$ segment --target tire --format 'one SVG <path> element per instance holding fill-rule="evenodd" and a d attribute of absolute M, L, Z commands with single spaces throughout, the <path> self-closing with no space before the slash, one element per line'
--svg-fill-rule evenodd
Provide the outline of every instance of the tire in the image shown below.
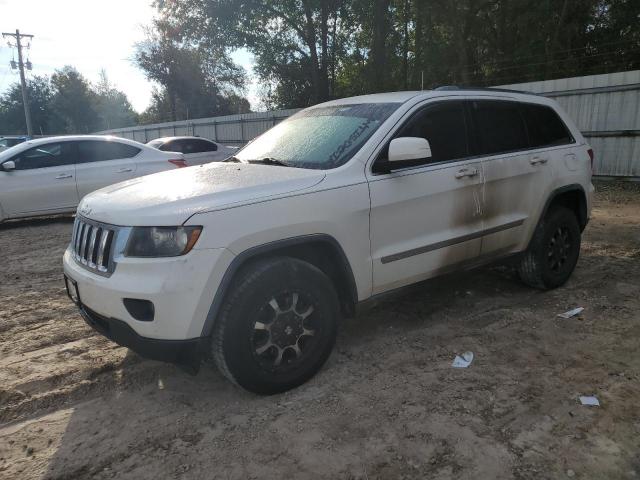
<path fill-rule="evenodd" d="M 544 290 L 554 289 L 564 284 L 570 277 L 577 263 L 580 251 L 581 233 L 577 218 L 574 212 L 565 207 L 557 206 L 551 208 L 537 227 L 531 242 L 520 263 L 518 271 L 521 280 L 527 285 Z"/>
<path fill-rule="evenodd" d="M 212 356 L 219 369 L 228 379 L 247 390 L 259 394 L 273 394 L 286 391 L 300 385 L 317 373 L 329 356 L 335 343 L 340 310 L 338 296 L 330 280 L 321 270 L 306 262 L 286 256 L 256 261 L 240 271 L 232 284 L 214 329 L 211 342 Z"/>

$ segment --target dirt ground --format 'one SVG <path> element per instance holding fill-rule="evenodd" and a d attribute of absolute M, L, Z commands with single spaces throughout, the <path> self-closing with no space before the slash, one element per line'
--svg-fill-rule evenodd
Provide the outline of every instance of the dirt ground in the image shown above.
<path fill-rule="evenodd" d="M 640 470 L 640 187 L 601 184 L 591 222 L 585 233 L 581 258 L 574 276 L 564 288 L 542 293 L 520 285 L 508 265 L 445 277 L 347 321 L 328 364 L 312 381 L 294 391 L 271 397 L 257 397 L 231 385 L 209 364 L 193 377 L 172 366 L 146 360 L 103 339 L 86 326 L 65 295 L 61 275 L 61 257 L 71 234 L 72 218 L 60 218 L 13 222 L 0 227 L 0 479 L 128 478 L 133 479 L 182 478 L 188 479 L 303 478 L 359 479 L 416 478 L 451 479 L 639 478 Z M 470 350 L 476 355 L 469 369 L 450 368 L 455 354 Z M 555 315 L 578 306 L 586 307 L 582 316 L 565 320 Z M 601 407 L 580 406 L 578 396 L 597 394 Z"/>

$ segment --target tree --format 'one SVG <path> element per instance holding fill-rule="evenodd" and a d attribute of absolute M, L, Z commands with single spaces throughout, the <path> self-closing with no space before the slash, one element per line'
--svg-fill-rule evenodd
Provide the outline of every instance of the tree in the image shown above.
<path fill-rule="evenodd" d="M 337 0 L 250 0 L 246 1 L 228 0 L 190 0 L 182 2 L 166 0 L 162 2 L 164 15 L 170 17 L 191 40 L 208 49 L 245 47 L 256 56 L 256 71 L 267 84 L 265 90 L 268 103 L 283 107 L 294 101 L 299 106 L 327 100 L 333 95 L 330 90 L 334 77 L 330 78 L 337 67 L 338 44 L 343 36 L 349 9 L 348 2 Z M 269 84 L 276 87 L 269 90 Z"/>
<path fill-rule="evenodd" d="M 237 97 L 244 87 L 245 81 L 244 71 L 233 62 L 224 48 L 210 48 L 206 53 L 184 41 L 182 34 L 173 24 L 171 20 L 161 16 L 147 32 L 147 38 L 137 46 L 136 61 L 149 78 L 161 86 L 154 91 L 151 107 L 143 118 L 159 121 L 202 117 L 229 113 L 225 110 L 229 104 L 225 97 Z"/>
<path fill-rule="evenodd" d="M 95 108 L 96 99 L 88 81 L 74 68 L 66 65 L 64 68 L 55 72 L 51 78 L 54 94 L 51 101 L 52 107 L 60 119 L 62 126 L 61 130 L 67 133 L 89 133 L 97 130 L 100 125 L 100 120 Z"/>
<path fill-rule="evenodd" d="M 109 80 L 106 72 L 103 68 L 100 73 L 100 79 L 94 87 L 94 107 L 98 117 L 101 129 L 110 129 L 130 126 L 136 124 L 137 120 L 137 115 L 125 94 L 114 87 Z"/>
<path fill-rule="evenodd" d="M 50 80 L 45 76 L 33 76 L 28 83 L 28 93 L 33 125 L 36 134 L 48 134 L 60 132 L 58 117 L 52 109 L 50 104 L 53 96 L 53 91 Z M 26 134 L 26 128 L 20 83 L 13 83 L 6 93 L 0 97 L 0 134 Z"/>
<path fill-rule="evenodd" d="M 256 72 L 262 82 L 262 96 L 269 107 L 301 107 L 335 97 L 381 91 L 421 88 L 423 77 L 425 88 L 444 84 L 493 85 L 638 68 L 640 64 L 640 3 L 635 0 L 429 0 L 273 0 L 164 0 L 162 15 L 173 23 L 192 44 L 225 49 L 245 47 L 256 57 Z"/>

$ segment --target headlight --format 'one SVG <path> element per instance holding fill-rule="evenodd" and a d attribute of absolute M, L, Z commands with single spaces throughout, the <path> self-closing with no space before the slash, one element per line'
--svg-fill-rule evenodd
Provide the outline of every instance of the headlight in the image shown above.
<path fill-rule="evenodd" d="M 190 251 L 197 241 L 203 228 L 199 226 L 189 226 L 187 227 L 133 227 L 130 234 L 124 253 L 126 257 L 168 257 L 184 255 Z"/>

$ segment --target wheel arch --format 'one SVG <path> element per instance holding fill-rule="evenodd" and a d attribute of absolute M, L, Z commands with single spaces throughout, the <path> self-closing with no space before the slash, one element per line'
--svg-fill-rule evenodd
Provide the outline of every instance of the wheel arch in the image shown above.
<path fill-rule="evenodd" d="M 572 184 L 558 188 L 551 192 L 546 201 L 543 209 L 537 223 L 539 225 L 542 221 L 551 207 L 555 205 L 561 205 L 567 207 L 575 213 L 582 232 L 588 223 L 587 200 L 586 192 L 581 184 Z"/>
<path fill-rule="evenodd" d="M 306 261 L 318 268 L 330 278 L 335 287 L 340 300 L 342 313 L 346 316 L 353 316 L 358 299 L 356 281 L 347 257 L 338 241 L 332 236 L 325 234 L 311 234 L 279 240 L 247 249 L 235 257 L 225 272 L 210 307 L 203 327 L 201 337 L 207 337 L 211 335 L 219 312 L 234 279 L 241 270 L 257 260 L 275 256 L 287 256 Z"/>

